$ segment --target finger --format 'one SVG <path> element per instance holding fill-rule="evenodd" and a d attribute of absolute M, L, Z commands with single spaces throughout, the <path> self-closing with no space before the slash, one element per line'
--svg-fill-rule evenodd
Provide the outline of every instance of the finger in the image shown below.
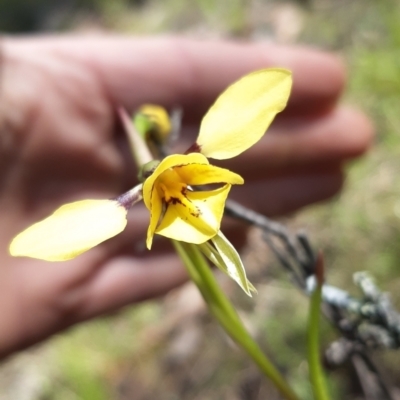
<path fill-rule="evenodd" d="M 2 282 L 1 301 L 0 310 L 2 314 L 2 328 L 0 332 L 0 358 L 16 351 L 22 349 L 40 341 L 51 335 L 76 323 L 114 310 L 125 305 L 142 300 L 161 295 L 187 280 L 186 272 L 175 255 L 164 256 L 148 260 L 143 260 L 130 257 L 122 257 L 114 259 L 98 267 L 95 275 L 89 279 L 82 280 L 81 284 L 75 287 L 68 287 L 64 283 L 65 291 L 54 291 L 50 285 L 43 285 L 28 272 L 28 263 L 23 269 L 32 279 L 15 280 L 10 276 L 8 280 Z M 56 280 L 61 281 L 59 275 L 67 275 L 66 265 L 55 274 Z"/>
<path fill-rule="evenodd" d="M 111 311 L 128 303 L 163 294 L 187 279 L 179 259 L 171 253 L 144 252 L 137 248 L 137 243 L 144 239 L 145 226 L 149 216 L 139 208 L 131 213 L 129 226 L 122 234 L 107 241 L 73 260 L 60 263 L 51 263 L 25 258 L 13 258 L 5 255 L 2 263 L 8 267 L 1 271 L 0 288 L 0 311 L 3 316 L 4 327 L 0 332 L 0 357 L 44 339 L 50 335 L 82 320 Z M 150 256 L 142 257 L 143 253 Z"/>
<path fill-rule="evenodd" d="M 173 254 L 159 256 L 154 256 L 146 262 L 130 257 L 120 257 L 111 260 L 102 266 L 101 271 L 97 274 L 95 279 L 82 291 L 82 297 L 80 300 L 79 312 L 75 315 L 74 322 L 87 319 L 102 314 L 113 311 L 128 304 L 145 300 L 163 295 L 172 289 L 185 282 L 188 278 L 186 271 L 177 256 Z"/>
<path fill-rule="evenodd" d="M 275 125 L 263 138 L 258 144 L 236 158 L 224 161 L 219 164 L 244 176 L 247 182 L 254 180 L 267 178 L 272 176 L 295 173 L 300 169 L 320 169 L 327 165 L 336 164 L 358 156 L 366 151 L 372 143 L 373 137 L 373 127 L 370 121 L 361 113 L 355 110 L 347 108 L 338 108 L 332 112 L 316 118 L 290 118 Z"/>
<path fill-rule="evenodd" d="M 335 102 L 342 89 L 344 82 L 343 66 L 336 57 L 312 50 L 286 47 L 270 44 L 244 44 L 221 42 L 194 41 L 178 39 L 162 38 L 133 43 L 126 42 L 114 48 L 117 53 L 106 59 L 99 59 L 101 43 L 95 43 L 100 47 L 98 52 L 91 54 L 92 60 L 99 60 L 96 66 L 102 72 L 103 80 L 115 102 L 123 104 L 132 109 L 145 102 L 155 102 L 169 106 L 183 104 L 188 115 L 202 116 L 209 106 L 228 85 L 241 76 L 253 70 L 269 67 L 286 67 L 294 72 L 294 85 L 290 102 L 291 108 L 299 112 L 319 112 L 328 108 Z M 129 54 L 135 53 L 134 59 L 139 61 L 133 62 Z M 123 73 L 117 74 L 112 71 L 116 68 Z"/>
<path fill-rule="evenodd" d="M 165 37 L 145 39 L 133 39 L 128 37 L 106 36 L 92 38 L 54 37 L 26 40 L 12 40 L 12 46 L 28 51 L 48 51 L 86 63 L 100 78 L 107 93 L 114 103 L 133 109 L 146 102 L 160 103 L 168 107 L 176 105 L 184 105 L 188 114 L 202 115 L 220 92 L 228 85 L 241 76 L 253 70 L 270 67 L 286 67 L 294 72 L 294 84 L 289 108 L 296 112 L 318 113 L 332 106 L 341 92 L 345 81 L 345 73 L 342 63 L 336 56 L 307 48 L 284 46 L 271 43 L 239 43 L 223 41 L 204 41 Z"/>
<path fill-rule="evenodd" d="M 252 182 L 242 187 L 237 187 L 232 194 L 232 198 L 239 201 L 242 204 L 268 216 L 274 216 L 287 214 L 307 205 L 322 201 L 327 199 L 338 193 L 342 187 L 344 178 L 343 174 L 339 168 L 330 170 L 315 171 L 307 175 L 303 174 L 272 178 L 267 181 Z"/>

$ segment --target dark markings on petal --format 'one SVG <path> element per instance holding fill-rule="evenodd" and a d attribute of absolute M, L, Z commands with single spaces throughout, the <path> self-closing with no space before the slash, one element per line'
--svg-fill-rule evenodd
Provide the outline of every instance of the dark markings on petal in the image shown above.
<path fill-rule="evenodd" d="M 199 207 L 193 205 L 186 195 L 187 191 L 187 187 L 182 187 L 181 192 L 181 193 L 192 205 L 195 209 L 197 211 L 190 212 L 190 214 L 194 217 L 198 218 L 202 213 L 202 212 Z M 187 205 L 178 198 L 176 197 L 170 197 L 167 202 L 164 198 L 164 200 L 166 205 L 172 204 L 174 205 L 179 204 L 185 207 L 187 207 Z M 187 220 L 187 219 L 188 218 L 184 219 Z M 204 202 L 206 201 L 205 199 Z"/>
<path fill-rule="evenodd" d="M 178 198 L 174 197 L 170 197 L 170 198 L 167 203 L 169 204 L 172 203 L 174 205 L 178 204 L 178 203 L 185 207 L 186 207 L 186 205 L 182 203 L 182 201 Z"/>
<path fill-rule="evenodd" d="M 197 218 L 201 215 L 201 212 L 196 206 L 197 212 L 193 213 L 193 212 L 190 213 L 191 215 Z"/>

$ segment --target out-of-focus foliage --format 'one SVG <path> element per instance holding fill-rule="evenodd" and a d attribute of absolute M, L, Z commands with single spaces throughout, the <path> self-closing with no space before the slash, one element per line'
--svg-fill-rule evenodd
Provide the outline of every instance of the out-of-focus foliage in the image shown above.
<path fill-rule="evenodd" d="M 69 27 L 74 22 L 75 18 L 85 15 L 88 17 L 93 16 L 101 17 L 103 13 L 107 8 L 110 3 L 121 9 L 143 4 L 145 0 L 60 0 L 56 1 L 52 0 L 2 0 L 0 3 L 0 31 L 11 32 L 31 32 L 42 31 L 63 30 Z"/>

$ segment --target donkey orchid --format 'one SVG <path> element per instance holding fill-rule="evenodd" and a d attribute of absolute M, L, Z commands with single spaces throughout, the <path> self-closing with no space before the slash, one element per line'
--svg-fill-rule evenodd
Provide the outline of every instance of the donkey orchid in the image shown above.
<path fill-rule="evenodd" d="M 226 199 L 232 184 L 242 184 L 243 180 L 240 176 L 226 169 L 211 165 L 207 158 L 224 159 L 233 157 L 248 149 L 261 138 L 277 113 L 283 110 L 286 105 L 291 89 L 291 73 L 287 70 L 275 68 L 257 71 L 245 76 L 230 86 L 221 94 L 202 120 L 198 137 L 189 154 L 166 156 L 148 175 L 142 184 L 117 198 L 110 200 L 83 200 L 63 205 L 47 218 L 29 227 L 14 238 L 10 245 L 10 253 L 14 256 L 26 256 L 51 261 L 61 261 L 71 259 L 119 233 L 125 229 L 127 210 L 143 197 L 144 202 L 150 213 L 150 222 L 147 235 L 147 248 L 151 248 L 153 237 L 155 233 L 177 240 L 201 245 L 215 237 L 215 243 L 221 242 L 220 226 Z M 210 190 L 203 185 L 220 184 L 217 189 Z M 206 250 L 212 255 L 213 249 Z"/>

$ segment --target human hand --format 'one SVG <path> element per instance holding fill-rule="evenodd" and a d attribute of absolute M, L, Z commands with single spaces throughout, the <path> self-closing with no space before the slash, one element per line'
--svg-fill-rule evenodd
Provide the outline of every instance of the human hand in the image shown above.
<path fill-rule="evenodd" d="M 244 176 L 247 184 L 242 188 L 234 188 L 231 193 L 267 215 L 281 214 L 329 197 L 339 191 L 342 181 L 342 162 L 364 152 L 371 141 L 371 128 L 367 120 L 357 112 L 335 106 L 344 83 L 344 70 L 336 57 L 301 48 L 288 48 L 270 44 L 244 44 L 190 41 L 175 38 L 135 39 L 120 37 L 56 37 L 27 39 L 4 38 L 1 70 L 0 137 L 0 285 L 0 355 L 5 355 L 39 341 L 68 326 L 127 304 L 163 294 L 186 279 L 185 272 L 172 253 L 149 253 L 143 249 L 148 212 L 138 205 L 130 213 L 130 223 L 123 233 L 73 260 L 59 264 L 8 256 L 7 249 L 12 237 L 32 223 L 45 217 L 61 204 L 83 198 L 108 198 L 124 192 L 135 184 L 135 171 L 116 128 L 115 107 L 121 105 L 131 111 L 144 103 L 151 102 L 170 107 L 180 104 L 184 109 L 186 131 L 192 130 L 215 98 L 229 83 L 252 70 L 273 66 L 285 67 L 294 71 L 294 87 L 288 108 L 259 143 L 239 157 L 221 164 Z"/>

